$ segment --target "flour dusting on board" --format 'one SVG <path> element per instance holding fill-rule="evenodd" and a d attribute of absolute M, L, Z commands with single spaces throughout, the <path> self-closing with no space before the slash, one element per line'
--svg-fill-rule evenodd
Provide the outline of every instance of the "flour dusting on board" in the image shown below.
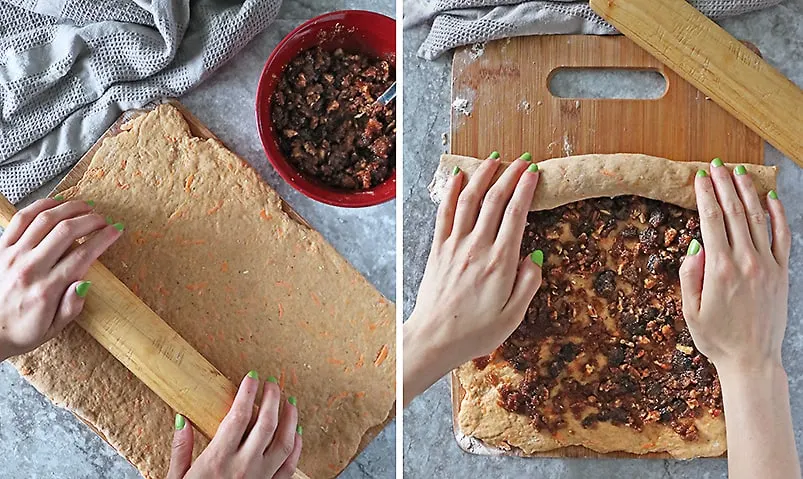
<path fill-rule="evenodd" d="M 532 108 L 532 105 L 525 99 L 523 99 L 519 104 L 517 108 L 518 110 L 527 113 L 528 115 Z"/>
<path fill-rule="evenodd" d="M 452 104 L 452 109 L 456 112 L 469 117 L 471 116 L 472 108 L 471 102 L 467 99 L 463 98 L 456 98 Z"/>
<path fill-rule="evenodd" d="M 563 139 L 563 155 L 566 156 L 572 156 L 573 154 L 573 146 L 570 140 L 569 139 L 568 134 L 564 134 Z"/>

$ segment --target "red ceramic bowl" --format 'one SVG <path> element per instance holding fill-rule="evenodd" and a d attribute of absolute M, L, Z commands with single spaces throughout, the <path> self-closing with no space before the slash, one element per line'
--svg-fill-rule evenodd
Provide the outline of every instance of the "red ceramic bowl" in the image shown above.
<path fill-rule="evenodd" d="M 330 51 L 340 48 L 386 59 L 396 68 L 395 20 L 374 12 L 354 10 L 345 10 L 328 13 L 309 20 L 295 29 L 283 39 L 273 51 L 265 65 L 259 81 L 256 100 L 256 118 L 262 144 L 269 161 L 285 181 L 310 198 L 327 204 L 344 207 L 362 207 L 376 205 L 395 198 L 396 184 L 395 172 L 384 182 L 369 190 L 351 191 L 331 187 L 314 178 L 302 175 L 285 157 L 279 148 L 277 133 L 271 117 L 271 106 L 273 94 L 286 64 L 303 51 L 318 45 Z"/>

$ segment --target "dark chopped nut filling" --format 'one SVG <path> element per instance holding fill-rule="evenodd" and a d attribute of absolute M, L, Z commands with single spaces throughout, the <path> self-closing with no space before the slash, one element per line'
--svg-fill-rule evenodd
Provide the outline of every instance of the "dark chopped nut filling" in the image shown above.
<path fill-rule="evenodd" d="M 582 201 L 547 211 L 530 213 L 521 252 L 539 248 L 545 250 L 544 281 L 520 326 L 492 356 L 507 361 L 524 375 L 521 384 L 501 384 L 501 406 L 511 411 L 528 415 L 536 429 L 554 432 L 564 426 L 569 413 L 587 429 L 602 421 L 641 430 L 644 424 L 656 422 L 668 425 L 686 441 L 696 441 L 698 434 L 693 420 L 707 410 L 716 417 L 722 412 L 721 388 L 714 367 L 695 348 L 682 316 L 678 271 L 690 239 L 701 240 L 697 213 L 636 196 Z M 475 359 L 476 367 L 485 368 L 490 357 Z"/>
<path fill-rule="evenodd" d="M 273 97 L 272 115 L 275 129 L 279 136 L 279 146 L 290 162 L 302 172 L 334 187 L 351 190 L 370 189 L 389 178 L 395 167 L 395 101 L 384 107 L 374 102 L 391 85 L 395 74 L 389 62 L 359 54 L 349 54 L 340 49 L 330 52 L 316 47 L 303 52 L 289 63 L 283 73 Z"/>

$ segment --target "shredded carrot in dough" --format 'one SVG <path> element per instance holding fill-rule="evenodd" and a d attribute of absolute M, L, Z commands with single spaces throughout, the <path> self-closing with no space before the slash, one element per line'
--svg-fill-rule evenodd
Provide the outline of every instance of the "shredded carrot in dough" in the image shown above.
<path fill-rule="evenodd" d="M 330 396 L 327 401 L 327 406 L 330 407 L 337 401 L 345 398 L 349 396 L 349 392 L 344 391 L 337 394 L 333 395 Z"/>
<path fill-rule="evenodd" d="M 198 282 L 200 283 L 195 283 L 186 285 L 186 289 L 190 291 L 197 291 L 201 290 L 206 289 L 209 283 L 207 282 Z"/>
<path fill-rule="evenodd" d="M 215 213 L 221 209 L 223 205 L 223 200 L 219 200 L 219 201 L 216 206 L 213 207 L 206 211 L 209 216 Z"/>
<path fill-rule="evenodd" d="M 374 363 L 375 367 L 379 366 L 384 362 L 388 355 L 388 348 L 387 344 L 384 344 L 380 350 Z"/>

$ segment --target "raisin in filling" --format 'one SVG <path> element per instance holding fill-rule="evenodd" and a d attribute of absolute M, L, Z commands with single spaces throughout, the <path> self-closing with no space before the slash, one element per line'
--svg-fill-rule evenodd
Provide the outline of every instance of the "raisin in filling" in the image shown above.
<path fill-rule="evenodd" d="M 389 178 L 395 167 L 395 101 L 384 107 L 374 102 L 393 82 L 394 71 L 389 61 L 360 54 L 345 53 L 341 48 L 331 52 L 315 47 L 300 54 L 287 65 L 280 79 L 272 99 L 272 116 L 281 151 L 296 168 L 330 186 L 348 190 L 370 189 Z"/>
<path fill-rule="evenodd" d="M 638 197 L 626 196 L 613 199 L 593 199 L 570 204 L 548 211 L 530 212 L 522 246 L 522 254 L 541 248 L 545 253 L 543 283 L 520 326 L 492 355 L 507 362 L 524 375 L 520 384 L 500 384 L 501 404 L 506 410 L 530 416 L 535 429 L 556 433 L 571 415 L 585 428 L 592 428 L 600 421 L 641 430 L 646 423 L 665 423 L 685 440 L 694 441 L 699 436 L 694 420 L 706 411 L 715 417 L 722 413 L 721 389 L 714 367 L 694 346 L 682 315 L 678 271 L 691 239 L 702 240 L 696 212 Z M 475 366 L 483 368 L 490 358 L 475 360 Z"/>

